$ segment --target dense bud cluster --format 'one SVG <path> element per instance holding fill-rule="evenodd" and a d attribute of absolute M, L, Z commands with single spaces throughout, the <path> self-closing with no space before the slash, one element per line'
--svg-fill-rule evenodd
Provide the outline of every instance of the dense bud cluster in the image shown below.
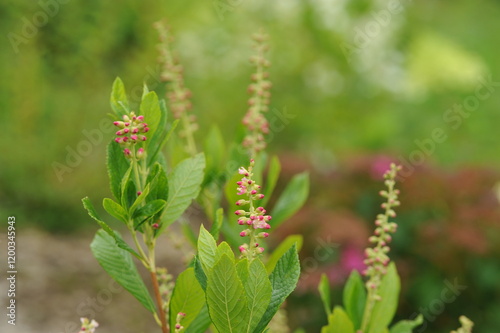
<path fill-rule="evenodd" d="M 149 132 L 149 127 L 144 121 L 144 115 L 136 116 L 134 112 L 132 112 L 128 115 L 123 115 L 123 121 L 115 121 L 113 124 L 120 129 L 116 133 L 115 141 L 124 147 L 124 155 L 128 158 L 134 157 L 139 160 L 145 157 L 145 151 L 142 147 L 135 151 L 135 143 L 142 142 L 147 140 L 145 133 Z"/>
<path fill-rule="evenodd" d="M 234 214 L 238 215 L 238 224 L 248 227 L 240 233 L 240 237 L 250 237 L 250 241 L 249 244 L 243 244 L 238 248 L 243 256 L 247 256 L 250 260 L 265 250 L 259 244 L 257 239 L 266 238 L 270 235 L 266 232 L 259 232 L 258 229 L 262 229 L 267 230 L 271 228 L 269 221 L 273 218 L 269 215 L 266 215 L 266 210 L 260 206 L 255 208 L 255 202 L 264 198 L 264 195 L 260 193 L 261 186 L 255 183 L 252 172 L 255 162 L 252 158 L 248 169 L 241 167 L 238 172 L 243 176 L 241 180 L 237 182 L 237 194 L 240 195 L 245 196 L 245 199 L 241 199 L 236 202 L 236 206 L 249 206 L 248 210 L 242 209 L 236 210 Z"/>

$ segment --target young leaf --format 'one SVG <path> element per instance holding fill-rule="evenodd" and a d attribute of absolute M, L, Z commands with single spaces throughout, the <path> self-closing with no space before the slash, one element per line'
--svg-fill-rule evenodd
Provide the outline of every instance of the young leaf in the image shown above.
<path fill-rule="evenodd" d="M 260 321 L 270 302 L 272 293 L 272 287 L 265 268 L 260 259 L 254 259 L 249 265 L 248 270 L 249 274 L 244 286 L 246 294 L 249 314 L 249 319 L 246 328 L 243 332 L 251 333 L 256 328 Z"/>
<path fill-rule="evenodd" d="M 100 226 L 105 232 L 115 239 L 117 246 L 127 251 L 139 259 L 141 259 L 140 255 L 129 246 L 121 237 L 118 233 L 110 228 L 106 223 L 101 220 L 96 211 L 94 207 L 91 203 L 88 197 L 82 199 L 84 208 L 86 209 L 88 213 Z"/>
<path fill-rule="evenodd" d="M 281 257 L 295 244 L 297 248 L 297 252 L 299 252 L 302 246 L 303 240 L 303 235 L 290 235 L 283 241 L 280 244 L 272 253 L 267 262 L 266 267 L 268 273 L 271 273 L 274 269 L 276 264 Z"/>
<path fill-rule="evenodd" d="M 124 85 L 121 79 L 118 76 L 113 83 L 111 95 L 110 99 L 111 107 L 117 115 L 121 118 L 121 116 L 128 114 L 129 109 L 129 105 Z"/>
<path fill-rule="evenodd" d="M 404 320 L 400 321 L 390 328 L 390 333 L 412 333 L 414 328 L 423 324 L 424 319 L 421 313 L 415 319 L 411 320 Z"/>
<path fill-rule="evenodd" d="M 153 313 L 155 312 L 155 305 L 145 285 L 138 272 L 130 254 L 116 245 L 114 238 L 102 230 L 98 230 L 90 246 L 95 258 L 97 259 L 99 263 L 109 275 L 136 298 L 145 308 Z"/>
<path fill-rule="evenodd" d="M 318 290 L 324 306 L 327 315 L 328 317 L 331 313 L 331 306 L 330 287 L 329 280 L 325 273 L 321 274 L 321 278 L 320 282 L 318 286 Z"/>
<path fill-rule="evenodd" d="M 279 260 L 276 265 L 275 268 L 269 277 L 272 287 L 272 294 L 270 303 L 253 333 L 261 333 L 267 326 L 272 318 L 276 313 L 281 305 L 291 292 L 295 289 L 300 273 L 300 267 L 296 245 L 293 245 Z"/>
<path fill-rule="evenodd" d="M 281 170 L 281 165 L 278 157 L 277 156 L 273 156 L 271 160 L 268 173 L 267 178 L 265 185 L 263 194 L 265 195 L 264 199 L 262 201 L 261 205 L 265 207 L 271 197 L 274 190 L 280 174 Z"/>
<path fill-rule="evenodd" d="M 152 201 L 157 199 L 161 199 L 167 201 L 168 199 L 168 180 L 165 172 L 161 164 L 157 162 L 153 166 L 147 178 L 146 183 L 151 185 L 150 186 L 149 196 L 147 197 L 147 201 Z"/>
<path fill-rule="evenodd" d="M 133 216 L 137 219 L 146 218 L 153 216 L 159 212 L 164 208 L 166 204 L 165 200 L 158 199 L 158 200 L 151 201 L 135 211 Z"/>
<path fill-rule="evenodd" d="M 224 217 L 224 213 L 223 208 L 218 208 L 215 214 L 215 218 L 211 229 L 210 232 L 215 239 L 218 239 L 219 237 L 219 232 L 223 222 Z"/>
<path fill-rule="evenodd" d="M 116 200 L 121 201 L 121 183 L 124 176 L 130 166 L 130 164 L 126 159 L 123 153 L 122 149 L 118 143 L 111 141 L 107 147 L 107 168 L 110 181 L 110 187 L 113 194 Z"/>
<path fill-rule="evenodd" d="M 179 312 L 185 313 L 186 315 L 182 321 L 182 325 L 186 328 L 194 321 L 205 304 L 205 294 L 197 280 L 193 268 L 188 268 L 178 276 L 175 285 L 170 303 L 170 313 L 169 317 L 170 323 L 170 327 L 175 327 L 176 321 L 176 317 Z"/>
<path fill-rule="evenodd" d="M 146 198 L 149 194 L 149 191 L 150 187 L 148 183 L 142 191 L 141 194 L 137 196 L 137 191 L 135 194 L 135 199 L 132 205 L 129 210 L 129 214 L 134 215 L 134 213 L 139 206 L 144 202 Z"/>
<path fill-rule="evenodd" d="M 193 200 L 197 197 L 200 190 L 200 186 L 203 180 L 203 172 L 205 165 L 205 161 L 203 153 L 201 153 L 193 157 L 186 159 L 177 165 L 169 179 L 169 197 L 163 214 L 164 216 L 162 225 L 160 231 L 164 230 L 168 226 L 178 219 L 189 206 Z"/>
<path fill-rule="evenodd" d="M 364 310 L 366 301 L 366 291 L 364 283 L 359 273 L 355 269 L 351 273 L 343 291 L 343 303 L 345 308 L 348 315 L 351 319 L 356 329 L 358 329 L 361 327 L 363 315 Z"/>
<path fill-rule="evenodd" d="M 234 261 L 234 254 L 231 248 L 227 242 L 221 242 L 217 248 L 216 256 L 215 258 L 215 262 L 217 262 L 224 254 Z"/>
<path fill-rule="evenodd" d="M 146 142 L 148 148 L 154 145 L 158 143 L 153 140 L 157 131 L 160 130 L 159 125 L 161 121 L 162 115 L 157 95 L 153 90 L 143 96 L 140 107 L 140 114 L 144 116 L 144 120 L 148 125 L 149 130 L 147 134 L 149 140 Z"/>
<path fill-rule="evenodd" d="M 272 226 L 275 227 L 279 226 L 279 225 L 298 211 L 306 201 L 309 191 L 309 177 L 308 173 L 304 172 L 293 177 L 281 195 L 273 209 L 273 213 Z"/>
<path fill-rule="evenodd" d="M 201 263 L 198 256 L 196 256 L 195 255 L 193 264 L 195 275 L 199 283 L 204 291 L 206 290 L 207 284 L 207 277 L 204 271 Z"/>
<path fill-rule="evenodd" d="M 247 304 L 244 287 L 238 277 L 234 263 L 225 253 L 221 258 L 214 266 L 212 270 L 208 275 L 206 294 L 207 302 L 211 319 L 219 332 L 232 333 L 237 333 L 246 332 L 245 329 L 248 318 Z"/>
<path fill-rule="evenodd" d="M 208 274 L 214 265 L 217 251 L 217 247 L 216 242 L 212 235 L 207 231 L 203 225 L 200 226 L 200 231 L 198 239 L 198 258 L 202 268 L 205 273 Z"/>
<path fill-rule="evenodd" d="M 382 333 L 387 329 L 393 318 L 397 308 L 400 289 L 400 279 L 397 272 L 395 264 L 392 262 L 388 265 L 387 273 L 382 280 L 378 292 L 381 298 L 380 301 L 375 302 L 370 319 L 368 333 Z"/>
<path fill-rule="evenodd" d="M 127 223 L 128 218 L 128 214 L 122 206 L 111 199 L 107 198 L 103 198 L 103 206 L 106 211 L 111 215 L 117 219 L 123 222 Z"/>
<path fill-rule="evenodd" d="M 328 326 L 322 328 L 321 333 L 355 333 L 354 327 L 351 321 L 348 316 L 342 308 L 338 306 L 336 306 L 333 311 L 333 313 L 329 315 L 328 320 Z"/>

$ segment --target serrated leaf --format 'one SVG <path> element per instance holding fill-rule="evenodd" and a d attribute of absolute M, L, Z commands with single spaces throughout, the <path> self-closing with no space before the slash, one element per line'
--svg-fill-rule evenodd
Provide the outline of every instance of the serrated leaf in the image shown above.
<path fill-rule="evenodd" d="M 244 332 L 250 333 L 256 328 L 260 321 L 270 302 L 272 293 L 272 287 L 264 265 L 260 259 L 255 259 L 248 265 L 248 277 L 244 284 L 247 300 L 249 315 L 248 323 Z"/>
<path fill-rule="evenodd" d="M 267 326 L 272 318 L 276 313 L 281 305 L 292 291 L 295 289 L 300 273 L 300 267 L 297 250 L 294 244 L 278 261 L 273 271 L 269 277 L 272 287 L 272 294 L 270 303 L 256 328 L 253 332 L 258 333 L 262 332 Z"/>
<path fill-rule="evenodd" d="M 147 201 L 151 201 L 159 199 L 168 200 L 168 180 L 165 171 L 160 163 L 156 162 L 152 167 L 148 175 L 146 182 L 148 184 L 150 184 L 149 196 L 147 197 Z"/>
<path fill-rule="evenodd" d="M 177 220 L 191 204 L 192 200 L 197 197 L 200 190 L 200 186 L 203 180 L 203 172 L 205 165 L 205 161 L 203 153 L 200 153 L 193 157 L 186 159 L 178 164 L 169 178 L 169 197 L 163 215 L 161 231 L 162 230 Z"/>
<path fill-rule="evenodd" d="M 247 302 L 244 288 L 238 277 L 234 263 L 225 253 L 218 262 L 214 266 L 208 276 L 206 294 L 210 316 L 215 326 L 219 332 L 232 333 L 237 333 L 244 332 L 248 318 L 247 307 Z"/>
<path fill-rule="evenodd" d="M 383 333 L 387 328 L 391 322 L 395 314 L 397 308 L 400 289 L 400 279 L 397 272 L 395 264 L 392 261 L 387 268 L 387 274 L 383 277 L 377 293 L 381 297 L 380 301 L 375 302 L 370 319 L 367 332 L 370 333 Z"/>
<path fill-rule="evenodd" d="M 99 263 L 110 276 L 124 288 L 128 291 L 148 310 L 153 313 L 156 311 L 154 303 L 144 283 L 139 274 L 130 254 L 117 246 L 113 237 L 101 229 L 96 234 L 90 246 L 93 254 Z"/>
<path fill-rule="evenodd" d="M 130 163 L 127 161 L 119 144 L 111 140 L 107 147 L 107 168 L 108 174 L 110 181 L 110 187 L 113 194 L 116 200 L 121 201 L 121 183 L 123 178 L 130 166 Z"/>
<path fill-rule="evenodd" d="M 414 328 L 415 328 L 423 324 L 424 318 L 421 313 L 415 319 L 411 320 L 402 320 L 395 324 L 395 325 L 391 327 L 390 332 L 391 333 L 412 333 Z"/>
<path fill-rule="evenodd" d="M 122 206 L 111 199 L 107 198 L 103 198 L 103 206 L 106 211 L 112 216 L 121 221 L 127 223 L 128 218 L 127 217 L 128 214 Z"/>
<path fill-rule="evenodd" d="M 128 245 L 121 237 L 118 233 L 110 228 L 106 223 L 101 220 L 96 211 L 94 207 L 91 203 L 88 197 L 82 199 L 84 207 L 87 211 L 89 215 L 96 221 L 105 232 L 115 239 L 117 246 L 127 251 L 139 259 L 141 259 L 141 256 Z"/>
<path fill-rule="evenodd" d="M 170 303 L 170 314 L 169 318 L 170 322 L 170 327 L 175 327 L 176 321 L 176 317 L 179 312 L 186 314 L 182 321 L 182 325 L 186 328 L 188 328 L 198 315 L 200 311 L 205 305 L 205 294 L 197 280 L 193 268 L 188 268 L 177 277 L 175 287 L 173 291 Z"/>
<path fill-rule="evenodd" d="M 110 100 L 111 107 L 116 114 L 121 117 L 122 116 L 128 114 L 129 110 L 129 104 L 124 85 L 121 79 L 118 76 L 113 83 L 111 95 Z"/>
<path fill-rule="evenodd" d="M 224 254 L 227 255 L 234 263 L 234 254 L 231 248 L 227 242 L 221 242 L 217 248 L 215 260 L 216 263 Z"/>
<path fill-rule="evenodd" d="M 276 264 L 281 257 L 295 244 L 298 252 L 299 252 L 302 246 L 303 240 L 303 235 L 290 235 L 283 241 L 279 245 L 272 253 L 269 258 L 266 265 L 267 272 L 270 273 L 274 270 Z"/>
<path fill-rule="evenodd" d="M 198 247 L 197 245 L 198 253 L 198 258 L 204 271 L 207 275 L 214 265 L 215 264 L 215 260 L 217 253 L 217 247 L 216 242 L 212 235 L 207 231 L 203 225 L 200 226 L 200 231 L 198 239 Z"/>
<path fill-rule="evenodd" d="M 261 205 L 265 207 L 271 197 L 273 193 L 281 171 L 281 165 L 278 156 L 273 156 L 271 160 L 263 193 L 266 196 L 262 199 L 262 203 Z"/>
<path fill-rule="evenodd" d="M 303 205 L 308 197 L 309 189 L 309 176 L 307 172 L 304 172 L 293 177 L 279 198 L 274 207 L 272 216 L 273 218 L 271 223 L 273 227 L 277 227 L 287 219 L 297 212 Z"/>
<path fill-rule="evenodd" d="M 353 270 L 350 275 L 345 285 L 343 292 L 343 303 L 345 308 L 348 315 L 351 319 L 356 329 L 361 328 L 363 316 L 364 311 L 366 302 L 366 291 L 364 283 L 359 273 L 355 270 Z"/>
<path fill-rule="evenodd" d="M 318 290 L 325 309 L 325 313 L 326 313 L 328 317 L 331 313 L 331 302 L 330 289 L 330 285 L 328 277 L 323 273 L 321 276 L 320 282 L 318 286 Z"/>
<path fill-rule="evenodd" d="M 338 306 L 336 306 L 333 311 L 333 313 L 329 315 L 328 320 L 328 326 L 323 327 L 321 333 L 355 333 L 353 324 L 348 316 L 342 308 Z"/>

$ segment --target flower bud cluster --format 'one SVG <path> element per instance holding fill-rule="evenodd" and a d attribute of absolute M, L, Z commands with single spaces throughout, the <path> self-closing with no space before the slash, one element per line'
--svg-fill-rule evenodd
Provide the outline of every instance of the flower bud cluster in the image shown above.
<path fill-rule="evenodd" d="M 385 184 L 387 189 L 378 193 L 387 200 L 380 206 L 385 210 L 385 214 L 378 214 L 375 223 L 376 228 L 373 235 L 368 239 L 373 245 L 365 250 L 366 259 L 363 261 L 367 267 L 363 274 L 370 278 L 366 283 L 367 288 L 373 291 L 373 294 L 377 300 L 379 297 L 376 292 L 380 284 L 382 278 L 387 272 L 387 266 L 390 261 L 388 254 L 390 250 L 389 244 L 392 239 L 391 234 L 395 233 L 397 229 L 397 224 L 389 221 L 389 218 L 395 218 L 396 214 L 393 208 L 400 205 L 398 198 L 399 190 L 394 189 L 397 173 L 402 167 L 391 164 L 390 169 L 384 174 Z"/>
<path fill-rule="evenodd" d="M 181 322 L 184 318 L 186 315 L 185 313 L 181 312 L 180 312 L 177 314 L 175 328 L 175 333 L 181 333 L 184 328 L 181 324 Z"/>
<path fill-rule="evenodd" d="M 257 51 L 256 55 L 250 58 L 250 62 L 256 67 L 256 72 L 251 77 L 252 82 L 248 88 L 248 92 L 252 95 L 248 102 L 249 108 L 242 122 L 247 128 L 248 132 L 243 142 L 243 146 L 250 150 L 252 156 L 256 153 L 264 149 L 266 145 L 264 135 L 269 133 L 269 124 L 263 113 L 268 111 L 271 96 L 270 89 L 272 85 L 268 79 L 269 73 L 264 70 L 270 66 L 270 62 L 265 58 L 265 54 L 269 48 L 267 43 L 268 36 L 261 32 L 252 36 L 255 43 L 254 49 Z"/>
<path fill-rule="evenodd" d="M 96 328 L 100 325 L 94 320 L 91 321 L 87 318 L 80 318 L 82 325 L 79 333 L 94 333 Z"/>
<path fill-rule="evenodd" d="M 240 233 L 240 237 L 250 237 L 250 242 L 239 247 L 242 256 L 247 256 L 250 261 L 265 250 L 258 244 L 258 239 L 266 238 L 270 235 L 265 231 L 260 232 L 259 229 L 267 230 L 271 228 L 269 222 L 272 217 L 266 214 L 266 210 L 260 206 L 256 207 L 255 202 L 264 198 L 264 195 L 260 193 L 261 187 L 253 179 L 253 175 L 252 170 L 256 162 L 252 158 L 248 169 L 241 167 L 238 172 L 243 176 L 241 180 L 237 182 L 237 194 L 246 197 L 235 202 L 237 206 L 248 206 L 248 210 L 242 209 L 236 210 L 235 213 L 238 217 L 238 224 L 248 227 Z"/>
<path fill-rule="evenodd" d="M 164 311 L 167 313 L 169 312 L 169 307 L 170 301 L 175 284 L 174 280 L 172 275 L 168 273 L 166 268 L 157 267 L 157 277 L 159 286 L 160 294 L 162 298 Z"/>
<path fill-rule="evenodd" d="M 145 133 L 149 132 L 149 127 L 144 121 L 144 116 L 140 115 L 137 117 L 133 111 L 128 115 L 123 115 L 123 121 L 115 121 L 113 124 L 120 129 L 116 133 L 115 141 L 124 147 L 124 155 L 128 158 L 134 157 L 139 160 L 145 157 L 145 150 L 141 147 L 135 153 L 135 147 L 136 143 L 143 142 L 147 140 Z"/>

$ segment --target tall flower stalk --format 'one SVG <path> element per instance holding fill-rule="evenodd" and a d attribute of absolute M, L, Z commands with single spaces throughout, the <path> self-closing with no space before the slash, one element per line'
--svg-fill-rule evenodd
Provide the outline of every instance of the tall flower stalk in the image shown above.
<path fill-rule="evenodd" d="M 194 133 L 198 128 L 195 116 L 189 113 L 192 107 L 190 99 L 192 95 L 191 91 L 185 87 L 183 73 L 184 67 L 178 63 L 172 52 L 171 45 L 174 39 L 169 29 L 161 20 L 154 25 L 158 32 L 160 41 L 159 48 L 160 56 L 160 60 L 162 64 L 161 80 L 167 83 L 167 87 L 166 95 L 169 107 L 176 119 L 180 119 L 182 126 L 181 136 L 186 139 L 186 151 L 192 156 L 196 155 L 197 150 L 194 138 Z"/>
<path fill-rule="evenodd" d="M 243 146 L 248 149 L 250 156 L 254 156 L 265 148 L 266 144 L 264 135 L 269 133 L 269 123 L 263 114 L 269 110 L 270 97 L 271 97 L 270 89 L 272 85 L 268 79 L 269 74 L 266 70 L 270 65 L 270 61 L 266 59 L 265 55 L 269 48 L 267 43 L 268 37 L 265 33 L 261 32 L 253 35 L 254 45 L 257 54 L 251 57 L 250 61 L 255 67 L 255 71 L 251 76 L 252 83 L 248 86 L 248 92 L 252 95 L 248 101 L 249 108 L 242 121 L 247 129 L 247 134 L 243 142 Z"/>
<path fill-rule="evenodd" d="M 361 328 L 361 332 L 365 332 L 374 306 L 376 302 L 381 300 L 381 296 L 378 293 L 382 279 L 387 273 L 387 266 L 390 261 L 388 254 L 390 250 L 389 245 L 392 239 L 391 234 L 395 233 L 397 229 L 397 224 L 389 220 L 397 216 L 393 209 L 401 204 L 398 199 L 399 191 L 395 188 L 397 172 L 402 168 L 391 163 L 390 169 L 384 175 L 385 183 L 387 190 L 380 191 L 380 195 L 387 200 L 380 206 L 385 210 L 383 214 L 378 214 L 375 223 L 376 228 L 373 235 L 368 239 L 373 245 L 365 250 L 366 258 L 364 262 L 367 266 L 363 274 L 368 277 L 366 284 L 368 294 Z"/>

